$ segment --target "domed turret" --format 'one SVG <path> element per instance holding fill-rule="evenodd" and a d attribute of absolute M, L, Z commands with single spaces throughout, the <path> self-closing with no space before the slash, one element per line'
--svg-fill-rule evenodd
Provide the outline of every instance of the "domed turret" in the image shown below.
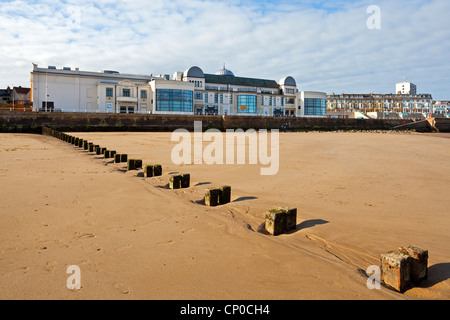
<path fill-rule="evenodd" d="M 296 87 L 297 86 L 296 82 L 294 78 L 290 76 L 287 77 L 282 79 L 281 79 L 279 83 L 282 86 L 292 86 Z"/>
<path fill-rule="evenodd" d="M 216 72 L 216 75 L 223 76 L 231 76 L 235 77 L 234 76 L 233 72 L 225 68 L 225 64 L 223 68 L 223 69 L 220 70 Z"/>
<path fill-rule="evenodd" d="M 184 72 L 184 78 L 203 78 L 205 77 L 203 71 L 198 67 L 195 66 L 188 69 Z"/>

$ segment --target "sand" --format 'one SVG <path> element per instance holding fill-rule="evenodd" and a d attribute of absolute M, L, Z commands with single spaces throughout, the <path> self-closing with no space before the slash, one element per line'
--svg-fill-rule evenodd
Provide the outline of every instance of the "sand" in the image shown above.
<path fill-rule="evenodd" d="M 78 299 L 225 300 L 400 299 L 450 299 L 450 161 L 450 139 L 442 139 L 446 135 L 359 133 L 280 133 L 280 170 L 276 176 L 260 176 L 261 165 L 174 165 L 171 160 L 171 152 L 176 143 L 170 141 L 171 133 L 76 133 L 77 136 L 150 164 L 163 164 L 163 177 L 144 179 L 141 171 L 125 172 L 125 164 L 116 164 L 51 137 L 20 134 L 4 134 L 0 135 L 0 252 L 0 299 Z M 384 287 L 379 290 L 368 290 L 365 271 L 370 265 L 379 265 L 380 254 L 410 244 L 429 250 L 429 279 L 401 295 Z M 298 207 L 298 227 L 294 232 L 273 238 L 258 232 L 266 211 L 280 206 Z M 202 205 L 205 188 L 232 185 L 232 203 L 214 208 Z M 191 173 L 191 189 L 168 190 L 169 173 Z M 81 290 L 67 290 L 67 267 L 76 264 L 81 270 Z"/>

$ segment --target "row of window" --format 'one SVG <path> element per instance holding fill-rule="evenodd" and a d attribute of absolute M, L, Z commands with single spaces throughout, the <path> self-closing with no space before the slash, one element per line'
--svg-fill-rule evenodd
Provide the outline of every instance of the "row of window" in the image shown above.
<path fill-rule="evenodd" d="M 114 96 L 114 89 L 112 88 L 106 88 L 106 97 L 111 98 Z M 131 89 L 124 89 L 126 88 L 122 89 L 122 97 L 131 97 Z M 147 99 L 147 91 L 145 90 L 141 90 L 140 93 L 140 98 L 143 99 Z"/>

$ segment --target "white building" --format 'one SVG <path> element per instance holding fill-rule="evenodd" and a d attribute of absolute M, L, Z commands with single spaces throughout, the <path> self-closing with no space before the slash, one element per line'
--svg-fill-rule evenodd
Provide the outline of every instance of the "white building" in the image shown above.
<path fill-rule="evenodd" d="M 298 114 L 302 117 L 326 117 L 327 105 L 327 94 L 323 92 L 307 91 L 303 91 L 298 94 L 298 102 L 300 114 Z"/>
<path fill-rule="evenodd" d="M 56 69 L 56 67 L 40 68 L 35 64 L 31 76 L 31 80 L 33 92 L 33 111 L 55 111 L 72 112 L 121 113 L 185 114 L 268 116 L 299 116 L 300 114 L 296 97 L 298 92 L 296 81 L 290 76 L 281 79 L 278 83 L 272 80 L 238 77 L 225 67 L 214 74 L 206 74 L 198 67 L 192 67 L 183 72 L 176 72 L 171 78 L 167 75 L 155 76 L 122 74 L 115 71 L 87 72 L 69 68 Z"/>
<path fill-rule="evenodd" d="M 411 96 L 417 95 L 417 87 L 415 84 L 408 82 L 402 82 L 396 84 L 396 92 L 397 94 L 408 95 L 413 95 Z"/>

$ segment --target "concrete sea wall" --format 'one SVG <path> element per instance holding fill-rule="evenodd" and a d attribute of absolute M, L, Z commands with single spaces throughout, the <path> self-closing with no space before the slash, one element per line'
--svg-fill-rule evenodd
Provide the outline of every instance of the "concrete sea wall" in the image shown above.
<path fill-rule="evenodd" d="M 183 128 L 192 131 L 195 121 L 202 121 L 204 130 L 213 128 L 221 130 L 232 129 L 257 129 L 278 129 L 282 131 L 319 131 L 350 130 L 392 130 L 396 127 L 413 122 L 402 120 L 371 120 L 349 119 L 315 118 L 274 118 L 270 117 L 220 116 L 190 116 L 168 115 L 145 115 L 137 114 L 131 115 L 111 114 L 67 113 L 4 112 L 0 114 L 0 132 L 35 133 L 41 133 L 43 127 L 47 127 L 64 132 L 118 132 L 122 131 L 133 132 L 172 132 L 177 129 Z M 450 128 L 450 123 L 445 125 Z"/>

